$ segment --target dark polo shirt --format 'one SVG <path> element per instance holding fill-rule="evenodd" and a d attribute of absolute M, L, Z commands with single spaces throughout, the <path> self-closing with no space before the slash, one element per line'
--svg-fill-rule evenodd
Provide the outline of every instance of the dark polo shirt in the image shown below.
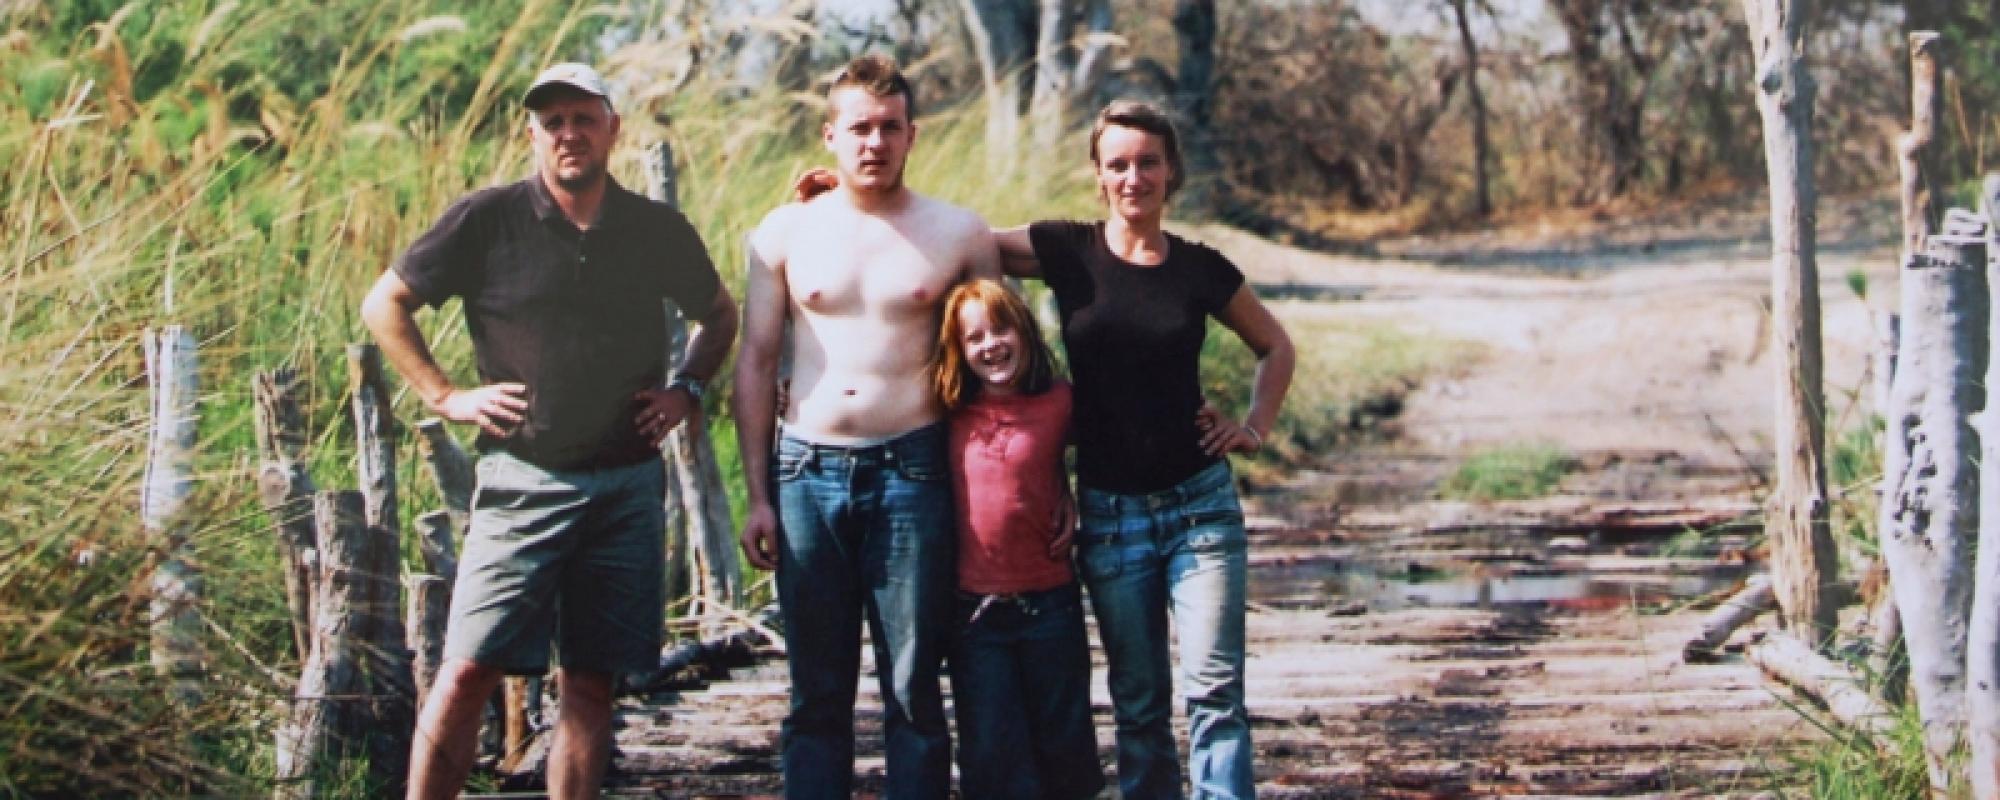
<path fill-rule="evenodd" d="M 524 383 L 528 408 L 524 425 L 504 441 L 481 434 L 481 449 L 502 449 L 547 469 L 618 466 L 656 457 L 656 447 L 636 430 L 636 392 L 665 385 L 665 300 L 671 300 L 691 318 L 704 317 L 713 305 L 721 282 L 697 232 L 680 212 L 609 183 L 596 226 L 582 232 L 563 215 L 538 176 L 512 184 L 478 191 L 456 202 L 393 266 L 418 298 L 435 308 L 454 296 L 462 299 L 482 381 Z"/>

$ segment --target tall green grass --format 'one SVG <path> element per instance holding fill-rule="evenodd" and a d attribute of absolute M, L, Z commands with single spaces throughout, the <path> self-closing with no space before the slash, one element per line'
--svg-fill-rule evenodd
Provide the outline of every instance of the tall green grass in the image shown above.
<path fill-rule="evenodd" d="M 630 103 L 613 174 L 639 189 L 641 143 L 667 139 L 678 153 L 681 206 L 700 229 L 728 283 L 740 291 L 743 235 L 787 195 L 794 174 L 832 159 L 819 147 L 817 101 L 772 91 L 749 95 L 699 79 L 671 93 L 638 55 L 593 52 L 608 26 L 643 24 L 588 7 L 515 0 L 445 17 L 446 4 L 350 0 L 134 5 L 84 0 L 0 13 L 0 390 L 0 783 L 0 795 L 247 795 L 268 791 L 272 738 L 295 674 L 276 540 L 255 496 L 251 374 L 282 366 L 297 368 L 305 384 L 309 468 L 321 489 L 354 485 L 352 426 L 346 406 L 343 344 L 367 340 L 355 307 L 368 284 L 453 200 L 471 189 L 518 179 L 530 170 L 516 97 L 539 66 L 562 57 L 606 62 Z M 201 604 L 211 689 L 195 708 L 176 708 L 146 665 L 147 584 L 164 545 L 138 532 L 137 501 L 147 436 L 147 384 L 137 339 L 147 327 L 187 325 L 202 343 L 198 490 L 184 520 L 206 588 Z M 1059 152 L 995 158 L 986 151 L 982 103 L 968 101 L 925 116 L 908 172 L 915 189 L 977 209 L 996 225 L 1098 215 L 1080 139 Z M 1285 430 L 1314 442 L 1341 413 L 1320 408 L 1349 394 L 1306 367 Z M 1380 354 L 1424 349 L 1380 332 L 1334 330 L 1331 373 L 1364 375 Z M 464 383 L 476 377 L 456 304 L 419 319 L 445 370 Z M 406 436 L 399 457 L 406 515 L 439 506 Z M 1226 389 L 1247 386 L 1248 353 L 1219 335 L 1206 374 Z M 717 451 L 733 483 L 739 460 L 722 396 L 711 396 Z M 395 411 L 407 422 L 424 415 L 415 398 L 400 394 Z M 365 795 L 351 768 L 335 783 Z M 1383 372 L 1403 376 L 1427 355 Z"/>
<path fill-rule="evenodd" d="M 345 407 L 342 345 L 366 339 L 354 309 L 367 284 L 451 201 L 472 188 L 513 180 L 529 171 L 515 98 L 535 69 L 559 56 L 601 59 L 586 46 L 609 21 L 591 10 L 529 0 L 447 17 L 392 2 L 175 3 L 157 8 L 81 2 L 0 16 L 8 30 L 0 63 L 0 331 L 5 341 L 0 377 L 0 795 L 260 794 L 271 772 L 270 742 L 297 666 L 289 641 L 276 542 L 255 498 L 251 373 L 292 365 L 306 381 L 310 468 L 322 489 L 353 484 L 351 425 Z M 819 112 L 810 102 L 772 93 L 737 99 L 699 80 L 673 95 L 644 91 L 651 76 L 630 69 L 612 74 L 637 96 L 663 97 L 632 108 L 614 174 L 638 188 L 640 142 L 664 137 L 679 153 L 682 206 L 701 229 L 728 281 L 740 288 L 741 236 L 786 196 L 792 175 L 828 160 L 815 141 Z M 198 490 L 186 518 L 195 564 L 207 581 L 201 607 L 211 678 L 205 701 L 191 709 L 173 707 L 146 665 L 146 586 L 163 546 L 137 531 L 137 499 L 147 432 L 147 385 L 137 339 L 147 327 L 187 325 L 202 343 Z M 910 177 L 917 189 L 978 208 L 999 224 L 1092 212 L 1077 172 L 1000 174 L 989 168 L 977 111 L 948 110 L 925 118 Z M 461 382 L 475 377 L 455 305 L 421 319 L 443 365 Z M 437 506 L 407 438 L 400 455 L 407 514 Z M 727 467 L 737 461 L 730 424 L 719 417 L 716 444 Z M 423 415 L 414 398 L 400 397 L 396 411 L 407 421 Z"/>

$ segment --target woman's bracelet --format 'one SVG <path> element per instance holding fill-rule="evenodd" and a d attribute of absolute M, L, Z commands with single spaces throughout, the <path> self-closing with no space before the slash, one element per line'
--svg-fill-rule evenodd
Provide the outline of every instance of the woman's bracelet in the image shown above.
<path fill-rule="evenodd" d="M 1252 426 L 1245 424 L 1243 427 L 1245 431 L 1252 435 L 1256 442 L 1254 449 L 1261 450 L 1264 443 L 1264 439 L 1262 435 L 1257 432 Z"/>

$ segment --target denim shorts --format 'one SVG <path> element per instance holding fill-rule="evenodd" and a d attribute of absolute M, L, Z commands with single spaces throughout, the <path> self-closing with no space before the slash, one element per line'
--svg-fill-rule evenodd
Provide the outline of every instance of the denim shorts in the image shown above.
<path fill-rule="evenodd" d="M 639 672 L 656 668 L 663 637 L 664 609 L 664 464 L 656 459 L 621 467 L 548 470 L 506 453 L 489 453 L 477 461 L 471 520 L 452 600 L 445 654 L 517 675 L 546 673 L 554 638 L 559 666 L 595 672 Z"/>

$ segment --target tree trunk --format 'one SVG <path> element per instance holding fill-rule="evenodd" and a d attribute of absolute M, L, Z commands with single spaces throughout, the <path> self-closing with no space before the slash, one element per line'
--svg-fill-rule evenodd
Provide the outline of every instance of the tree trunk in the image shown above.
<path fill-rule="evenodd" d="M 1085 32 L 1074 67 L 1074 76 L 1071 83 L 1071 101 L 1073 105 L 1082 104 L 1090 114 L 1095 112 L 1109 67 L 1111 43 L 1115 38 L 1115 15 L 1111 0 L 1082 0 L 1082 20 Z"/>
<path fill-rule="evenodd" d="M 141 527 L 164 555 L 150 583 L 151 664 L 171 681 L 174 700 L 190 706 L 202 699 L 203 656 L 200 641 L 201 624 L 198 609 L 203 581 L 188 562 L 190 551 L 183 514 L 193 490 L 194 460 L 198 437 L 198 396 L 197 342 L 188 330 L 178 325 L 144 332 L 145 357 L 151 384 L 151 433 L 140 505 Z"/>
<path fill-rule="evenodd" d="M 987 142 L 989 162 L 1003 170 L 1013 169 L 1020 140 L 1020 123 L 1034 78 L 1033 64 L 1036 23 L 1038 11 L 1030 0 L 961 0 L 965 21 L 981 71 L 988 105 Z"/>
<path fill-rule="evenodd" d="M 1217 189 L 1220 178 L 1220 164 L 1210 138 L 1212 118 L 1217 20 L 1214 0 L 1177 0 L 1173 20 L 1179 46 L 1180 62 L 1176 79 L 1175 102 L 1186 128 L 1181 133 L 1185 166 L 1188 173 L 1183 183 L 1181 204 L 1199 214 L 1215 211 L 1219 201 Z"/>
<path fill-rule="evenodd" d="M 1771 542 L 1774 584 L 1786 626 L 1802 640 L 1819 646 L 1831 636 L 1838 622 L 1832 587 L 1837 577 L 1837 560 L 1827 516 L 1821 333 L 1815 234 L 1816 207 L 1811 126 L 1815 88 L 1807 66 L 1804 22 L 1810 15 L 1810 0 L 1744 0 L 1757 60 L 1758 105 L 1763 123 L 1771 199 L 1773 349 L 1785 357 L 1777 381 L 1776 462 L 1777 484 L 1771 497 L 1766 531 Z"/>
<path fill-rule="evenodd" d="M 1472 114 L 1474 146 L 1474 167 L 1476 187 L 1476 213 L 1482 218 L 1492 215 L 1492 205 L 1490 191 L 1489 164 L 1492 158 L 1486 106 L 1478 77 L 1478 49 L 1470 26 L 1467 0 L 1450 0 L 1455 17 L 1466 62 L 1466 79 Z"/>
<path fill-rule="evenodd" d="M 1037 17 L 1034 84 L 1030 105 L 1031 126 L 1036 152 L 1049 153 L 1056 149 L 1067 123 L 1067 113 L 1071 96 L 1075 57 L 1070 47 L 1070 33 L 1077 16 L 1074 0 L 1037 0 Z"/>
<path fill-rule="evenodd" d="M 1978 528 L 1977 475 L 1972 463 L 1979 442 L 1967 416 L 1982 405 L 1988 319 L 1983 242 L 1935 236 L 1902 269 L 1903 346 L 1888 415 L 1884 458 L 1885 484 L 1879 536 L 1901 618 L 1910 666 L 1909 684 L 1923 719 L 1932 785 L 1941 790 L 1951 783 L 1946 760 L 1958 741 L 1964 718 L 1967 627 L 1972 585 L 1969 547 Z"/>
<path fill-rule="evenodd" d="M 305 440 L 304 417 L 298 405 L 296 373 L 290 369 L 255 373 L 252 383 L 260 461 L 257 479 L 260 502 L 271 519 L 285 557 L 285 583 L 297 658 L 302 662 L 310 655 L 313 623 L 312 611 L 313 571 L 317 543 L 313 523 L 313 483 L 300 458 Z"/>
<path fill-rule="evenodd" d="M 1986 411 L 1981 413 L 1980 525 L 1968 646 L 1966 705 L 1968 722 L 1966 735 L 1970 746 L 1969 781 L 1977 800 L 2000 800 L 2000 409 L 1994 409 L 1990 392 Z M 1986 271 L 1989 287 L 2000 283 L 2000 173 L 1990 173 L 1985 177 L 1981 199 L 1986 222 Z M 2000 359 L 1989 358 L 1986 386 L 2000 385 Z M 1989 332 L 1989 343 L 2000 336 L 1999 324 Z M 2000 314 L 1992 319 L 2000 323 Z"/>

